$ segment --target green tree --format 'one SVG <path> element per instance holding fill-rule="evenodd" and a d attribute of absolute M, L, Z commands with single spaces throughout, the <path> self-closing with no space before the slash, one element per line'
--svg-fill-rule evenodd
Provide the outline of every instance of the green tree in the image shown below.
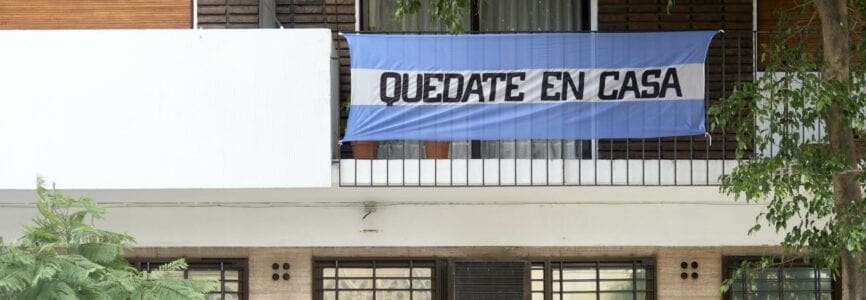
<path fill-rule="evenodd" d="M 866 13 L 866 1 L 816 0 L 799 4 L 782 13 L 781 31 L 773 34 L 773 41 L 761 56 L 767 70 L 755 81 L 738 85 L 732 95 L 710 110 L 716 128 L 732 130 L 737 134 L 739 166 L 729 175 L 722 177 L 721 191 L 747 201 L 767 204 L 749 233 L 762 229 L 760 224 L 767 224 L 775 231 L 784 234 L 783 245 L 788 257 L 799 258 L 830 269 L 840 276 L 844 299 L 861 299 L 865 298 L 863 270 L 866 241 L 866 201 L 863 197 L 864 163 L 863 155 L 855 146 L 854 134 L 863 136 L 866 123 L 864 107 L 864 67 L 862 63 L 865 49 L 859 30 L 859 22 Z M 761 264 L 744 265 L 739 272 L 771 266 L 773 262 L 765 259 Z M 759 129 L 755 122 L 769 124 Z M 722 290 L 728 289 L 731 281 L 727 281 Z M 819 134 L 807 134 L 812 129 Z M 806 20 L 796 23 L 788 20 Z"/>
<path fill-rule="evenodd" d="M 161 266 L 158 272 L 142 272 L 131 266 L 123 257 L 123 252 L 135 241 L 130 235 L 98 229 L 87 223 L 105 216 L 106 210 L 90 199 L 68 197 L 51 188 L 46 189 L 41 177 L 38 181 L 36 207 L 39 215 L 33 219 L 34 224 L 24 226 L 24 236 L 15 242 L 5 243 L 0 238 L 0 299 L 203 299 L 206 292 L 210 291 L 216 286 L 214 281 L 191 280 L 164 275 L 187 267 L 185 261 L 180 259 Z"/>
<path fill-rule="evenodd" d="M 462 22 L 463 16 L 467 13 L 469 8 L 467 0 L 427 0 L 432 2 L 431 9 L 429 13 L 433 21 L 444 26 L 452 33 L 461 33 L 465 32 Z M 404 16 L 418 13 L 421 6 L 421 0 L 397 0 L 398 4 L 394 17 L 398 20 L 402 19 Z"/>

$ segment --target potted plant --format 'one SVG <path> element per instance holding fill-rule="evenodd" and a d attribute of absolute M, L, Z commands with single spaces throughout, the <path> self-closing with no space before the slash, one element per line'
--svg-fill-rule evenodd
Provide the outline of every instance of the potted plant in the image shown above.
<path fill-rule="evenodd" d="M 449 155 L 450 141 L 424 141 L 425 157 L 429 159 L 447 159 Z"/>
<path fill-rule="evenodd" d="M 379 143 L 378 141 L 350 141 L 354 159 L 373 159 L 377 158 Z"/>
<path fill-rule="evenodd" d="M 353 158 L 358 159 L 373 159 L 377 158 L 379 143 L 378 141 L 351 141 L 350 143 L 352 150 Z M 348 98 L 345 102 L 341 103 L 341 113 L 345 113 L 345 117 L 348 117 L 350 102 Z M 346 118 L 341 118 L 341 132 L 345 134 L 346 126 Z"/>

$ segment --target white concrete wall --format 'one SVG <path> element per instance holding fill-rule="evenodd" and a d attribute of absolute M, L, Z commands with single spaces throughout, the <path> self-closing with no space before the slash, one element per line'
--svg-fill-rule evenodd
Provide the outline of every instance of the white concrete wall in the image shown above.
<path fill-rule="evenodd" d="M 331 185 L 332 107 L 336 82 L 331 73 L 332 40 L 329 29 L 299 29 L 295 30 L 95 30 L 75 31 L 0 31 L 0 189 L 33 189 L 37 173 L 57 182 L 59 187 L 101 189 L 323 187 Z"/>
<path fill-rule="evenodd" d="M 762 205 L 737 202 L 718 193 L 717 187 L 660 186 L 638 187 L 610 186 L 588 186 L 584 187 L 473 187 L 449 188 L 332 188 L 203 190 L 73 191 L 72 195 L 87 195 L 110 206 L 109 218 L 98 223 L 114 230 L 127 231 L 137 237 L 140 246 L 260 246 L 286 247 L 309 246 L 664 246 L 733 246 L 778 244 L 779 237 L 770 230 L 751 235 L 746 235 Z M 28 222 L 35 210 L 26 204 L 34 198 L 33 192 L 24 191 L 0 192 L 0 235 L 8 238 L 18 236 L 20 225 Z M 365 204 L 376 208 L 365 219 Z"/>

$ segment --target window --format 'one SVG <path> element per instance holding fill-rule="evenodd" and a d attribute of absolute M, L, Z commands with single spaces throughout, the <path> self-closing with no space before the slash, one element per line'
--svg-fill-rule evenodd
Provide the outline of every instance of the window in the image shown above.
<path fill-rule="evenodd" d="M 789 300 L 814 299 L 833 299 L 833 284 L 832 275 L 828 269 L 811 266 L 801 262 L 784 265 L 760 271 L 744 272 L 740 278 L 736 277 L 725 299 L 785 299 Z M 730 278 L 743 261 L 756 261 L 760 258 L 726 258 L 725 263 L 726 277 Z"/>
<path fill-rule="evenodd" d="M 470 7 L 461 23 L 467 31 L 479 32 L 576 31 L 589 29 L 588 10 L 588 0 L 480 0 L 467 2 Z M 455 141 L 450 144 L 449 154 L 450 158 L 512 158 L 561 159 L 591 158 L 591 141 L 533 140 L 513 141 Z M 418 13 L 398 21 L 393 17 L 398 3 L 392 0 L 367 0 L 362 2 L 362 28 L 367 31 L 384 32 L 444 32 L 445 28 L 432 20 L 429 13 L 431 4 L 431 0 L 423 0 Z M 380 145 L 377 157 L 385 159 L 421 158 L 424 146 L 418 141 L 382 141 Z"/>
<path fill-rule="evenodd" d="M 168 275 L 192 279 L 212 279 L 219 283 L 216 289 L 207 295 L 206 299 L 220 300 L 237 299 L 248 299 L 247 274 L 247 259 L 188 259 L 187 262 L 189 266 L 187 270 L 183 271 L 179 271 Z M 171 260 L 139 260 L 133 259 L 132 262 L 139 270 L 151 272 L 156 272 L 159 266 Z"/>
<path fill-rule="evenodd" d="M 524 295 L 531 295 L 531 300 L 616 300 L 655 299 L 655 265 L 652 259 L 596 261 L 541 261 L 537 260 L 493 261 L 405 260 L 322 259 L 314 261 L 313 276 L 314 300 L 418 300 L 455 298 L 460 299 L 524 299 Z"/>
<path fill-rule="evenodd" d="M 650 260 L 635 260 L 630 261 L 563 262 L 559 261 L 533 262 L 531 272 L 531 292 L 533 300 L 551 299 L 556 300 L 581 300 L 585 299 L 600 300 L 655 299 L 655 278 L 654 263 Z"/>
<path fill-rule="evenodd" d="M 533 31 L 576 31 L 588 29 L 588 19 L 583 11 L 589 6 L 581 0 L 480 0 L 478 10 L 478 31 L 486 32 Z"/>
<path fill-rule="evenodd" d="M 588 29 L 588 19 L 584 13 L 584 9 L 590 7 L 580 0 L 480 0 L 477 9 L 479 32 L 543 31 L 578 31 Z M 568 159 L 591 158 L 591 141 L 541 140 L 519 141 L 481 141 L 481 158 L 523 158 L 546 159 Z"/>
<path fill-rule="evenodd" d="M 437 283 L 436 261 L 399 260 L 328 260 L 315 262 L 314 279 L 315 299 L 328 300 L 346 299 L 357 300 L 375 299 L 380 300 L 425 300 L 436 299 L 438 293 L 435 287 Z"/>
<path fill-rule="evenodd" d="M 397 7 L 397 1 L 391 0 L 364 0 L 362 3 L 362 21 L 364 30 L 368 31 L 383 32 L 444 32 L 445 28 L 439 24 L 435 24 L 431 18 L 429 12 L 431 8 L 431 2 L 428 0 L 422 0 L 418 13 L 404 17 L 401 21 L 395 20 L 394 13 Z M 462 23 L 464 28 L 470 30 L 470 22 L 469 15 L 467 12 Z"/>
<path fill-rule="evenodd" d="M 467 2 L 470 6 L 462 21 L 462 25 L 467 31 L 478 32 L 546 31 L 576 31 L 588 29 L 588 10 L 589 6 L 587 0 L 481 0 Z M 407 17 L 399 21 L 395 20 L 394 15 L 397 5 L 395 0 L 364 0 L 362 4 L 362 25 L 364 30 L 382 32 L 441 32 L 446 29 L 433 21 L 430 16 L 431 0 L 423 0 L 418 13 Z"/>

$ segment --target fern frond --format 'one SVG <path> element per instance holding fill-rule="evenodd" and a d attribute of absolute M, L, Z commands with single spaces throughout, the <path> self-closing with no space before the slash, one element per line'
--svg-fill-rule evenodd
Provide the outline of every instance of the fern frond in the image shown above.
<path fill-rule="evenodd" d="M 121 254 L 121 246 L 116 244 L 100 243 L 85 243 L 87 244 L 82 244 L 76 249 L 79 254 L 95 263 L 103 265 L 108 264 L 116 260 Z"/>
<path fill-rule="evenodd" d="M 185 261 L 185 259 L 181 258 L 165 264 L 159 266 L 157 270 L 161 272 L 180 271 L 185 270 L 188 266 L 188 265 Z"/>
<path fill-rule="evenodd" d="M 101 218 L 106 210 L 89 198 L 67 197 L 52 187 L 47 189 L 43 178 L 37 178 L 37 196 L 36 207 L 38 214 L 30 225 L 24 226 L 24 236 L 12 244 L 6 244 L 0 238 L 0 299 L 96 299 L 200 299 L 215 287 L 215 282 L 180 278 L 169 276 L 153 276 L 132 267 L 121 255 L 136 240 L 126 233 L 118 233 L 96 228 L 85 221 L 91 218 Z M 174 272 L 186 269 L 187 265 L 181 258 L 161 267 L 159 271 Z"/>

